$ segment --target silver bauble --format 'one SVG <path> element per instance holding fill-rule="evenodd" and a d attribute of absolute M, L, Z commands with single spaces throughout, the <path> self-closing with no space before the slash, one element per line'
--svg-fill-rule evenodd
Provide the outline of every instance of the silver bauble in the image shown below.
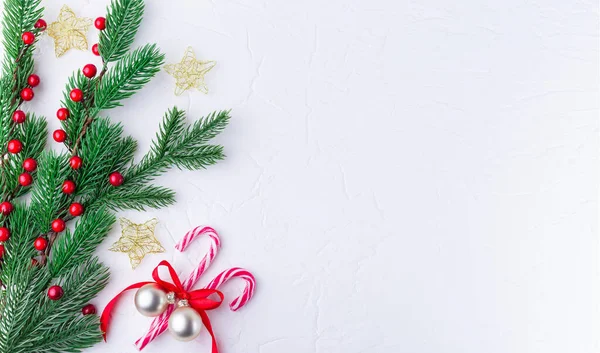
<path fill-rule="evenodd" d="M 168 307 L 167 293 L 156 284 L 152 283 L 143 286 L 136 292 L 134 300 L 136 308 L 142 315 L 150 317 L 156 317 L 163 313 Z"/>
<path fill-rule="evenodd" d="M 200 333 L 203 326 L 201 316 L 192 308 L 187 306 L 183 306 L 176 309 L 171 315 L 168 321 L 168 328 L 170 332 L 174 337 L 176 339 L 180 341 L 190 341 L 196 338 Z"/>

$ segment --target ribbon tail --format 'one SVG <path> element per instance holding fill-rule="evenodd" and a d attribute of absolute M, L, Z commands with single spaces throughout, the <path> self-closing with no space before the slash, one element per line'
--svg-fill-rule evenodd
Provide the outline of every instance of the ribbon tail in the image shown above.
<path fill-rule="evenodd" d="M 139 282 L 134 284 L 127 287 L 115 296 L 107 305 L 103 311 L 101 315 L 100 322 L 100 327 L 105 343 L 109 324 L 112 316 L 111 313 L 121 296 L 126 292 L 132 289 L 140 288 L 147 284 L 154 283 L 156 282 Z"/>
<path fill-rule="evenodd" d="M 212 339 L 212 353 L 218 353 L 217 341 L 214 333 L 207 313 L 203 310 L 198 310 L 199 315 L 200 314 L 202 321 L 204 325 L 207 329 Z"/>

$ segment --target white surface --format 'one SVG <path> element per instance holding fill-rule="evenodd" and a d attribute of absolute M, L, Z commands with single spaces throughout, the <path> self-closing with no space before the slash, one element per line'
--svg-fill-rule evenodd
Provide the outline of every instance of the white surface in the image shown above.
<path fill-rule="evenodd" d="M 218 141 L 226 146 L 227 161 L 199 173 L 174 171 L 158 181 L 177 190 L 179 204 L 163 211 L 120 213 L 138 222 L 158 217 L 157 236 L 169 252 L 146 258 L 138 269 L 131 271 L 126 255 L 106 251 L 121 231 L 118 225 L 98 253 L 112 268 L 112 282 L 95 303 L 100 309 L 122 286 L 149 278 L 151 270 L 162 257 L 172 261 L 184 276 L 204 253 L 200 242 L 183 256 L 173 250 L 174 241 L 195 224 L 212 224 L 223 236 L 223 250 L 203 283 L 230 265 L 245 266 L 257 275 L 259 286 L 253 302 L 236 314 L 224 307 L 211 314 L 223 353 L 422 353 L 441 352 L 464 353 L 591 353 L 599 351 L 598 215 L 598 3 L 594 1 L 418 1 L 150 0 L 137 43 L 158 42 L 170 63 L 179 61 L 186 47 L 192 44 L 199 58 L 217 60 L 218 66 L 206 76 L 210 94 L 192 93 L 174 97 L 174 80 L 163 72 L 145 89 L 110 116 L 123 123 L 145 150 L 165 110 L 174 105 L 187 109 L 193 118 L 217 109 L 233 108 L 234 121 Z M 58 126 L 54 116 L 66 78 L 71 71 L 97 59 L 89 53 L 72 51 L 59 60 L 53 56 L 52 40 L 46 36 L 40 44 L 38 71 L 43 81 L 30 108 L 49 117 L 51 128 Z M 109 342 L 88 352 L 136 353 L 133 343 L 151 322 L 125 303 L 118 308 Z M 177 343 L 165 333 L 144 352 L 209 352 L 207 336 L 194 343 Z M 67 1 L 78 15 L 96 18 L 109 1 Z M 55 20 L 63 1 L 45 1 L 47 22 Z M 233 284 L 225 290 L 230 297 L 240 289 Z M 95 29 L 89 30 L 90 45 L 96 41 Z"/>

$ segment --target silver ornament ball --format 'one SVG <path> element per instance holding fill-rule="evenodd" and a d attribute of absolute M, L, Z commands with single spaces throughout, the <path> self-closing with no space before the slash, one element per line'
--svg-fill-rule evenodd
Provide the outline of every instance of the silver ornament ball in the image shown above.
<path fill-rule="evenodd" d="M 134 300 L 136 308 L 142 315 L 150 317 L 155 317 L 160 315 L 166 310 L 168 306 L 167 293 L 156 284 L 152 283 L 143 286 L 136 292 Z"/>
<path fill-rule="evenodd" d="M 176 309 L 171 315 L 168 321 L 168 328 L 170 332 L 174 337 L 176 339 L 180 341 L 190 341 L 196 338 L 200 333 L 203 326 L 201 317 L 192 307 L 183 306 Z"/>

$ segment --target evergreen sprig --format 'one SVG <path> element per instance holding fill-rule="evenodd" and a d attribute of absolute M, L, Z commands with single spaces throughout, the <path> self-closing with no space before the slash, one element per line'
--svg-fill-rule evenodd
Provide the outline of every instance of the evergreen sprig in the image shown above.
<path fill-rule="evenodd" d="M 144 2 L 141 0 L 117 0 L 112 2 L 108 8 L 106 17 L 107 27 L 100 33 L 99 46 L 101 48 L 100 53 L 103 61 L 107 63 L 115 61 L 119 59 L 126 54 L 134 40 L 142 20 L 144 9 Z"/>
<path fill-rule="evenodd" d="M 95 96 L 95 111 L 114 108 L 121 105 L 120 101 L 130 97 L 153 78 L 164 62 L 164 54 L 161 53 L 155 44 L 148 44 L 122 57 L 103 79 Z"/>
<path fill-rule="evenodd" d="M 19 93 L 33 69 L 32 46 L 24 46 L 20 40 L 21 32 L 31 29 L 41 12 L 38 0 L 5 0 L 3 37 L 6 51 L 0 83 L 0 143 L 15 138 L 24 142 L 23 152 L 10 156 L 0 148 L 0 190 L 3 201 L 13 201 L 15 209 L 9 216 L 0 216 L 0 225 L 10 229 L 11 237 L 4 245 L 5 252 L 0 261 L 0 352 L 22 353 L 29 352 L 78 352 L 102 340 L 97 315 L 81 316 L 81 308 L 91 300 L 105 287 L 109 277 L 108 269 L 94 255 L 95 249 L 105 238 L 115 222 L 113 211 L 128 209 L 140 210 L 163 207 L 175 203 L 175 194 L 171 189 L 153 184 L 154 179 L 173 167 L 191 170 L 202 169 L 224 158 L 223 147 L 208 143 L 226 127 L 230 119 L 230 111 L 214 112 L 188 126 L 183 110 L 173 108 L 166 113 L 148 153 L 138 162 L 133 161 L 138 143 L 130 136 L 125 135 L 122 125 L 101 116 L 103 111 L 118 106 L 148 83 L 160 69 L 165 57 L 154 43 L 129 51 L 141 22 L 144 6 L 143 0 L 113 0 L 108 9 L 106 29 L 100 33 L 100 50 L 103 61 L 102 69 L 97 77 L 89 79 L 77 71 L 67 80 L 62 103 L 69 111 L 69 118 L 61 123 L 68 136 L 65 145 L 68 152 L 58 153 L 43 150 L 47 132 L 45 120 L 29 113 L 25 124 L 15 125 L 10 116 L 21 104 Z M 67 210 L 74 201 L 84 205 L 85 212 L 74 225 L 74 229 L 56 233 L 51 228 L 52 221 L 58 218 L 68 222 L 75 217 Z M 24 158 L 34 158 L 39 162 L 33 186 L 25 188 L 16 183 Z M 46 294 L 50 285 L 60 285 L 66 294 L 59 301 L 50 300 Z M 120 171 L 124 177 L 124 183 L 116 187 L 108 182 L 109 173 Z M 47 238 L 48 246 L 41 254 L 31 246 L 37 237 Z M 73 102 L 68 93 L 76 87 L 84 92 L 83 102 Z M 64 180 L 72 180 L 76 186 L 75 193 L 67 194 L 61 190 Z M 81 168 L 73 171 L 68 159 L 78 155 L 83 161 Z M 32 195 L 29 203 L 13 200 L 29 191 Z"/>

